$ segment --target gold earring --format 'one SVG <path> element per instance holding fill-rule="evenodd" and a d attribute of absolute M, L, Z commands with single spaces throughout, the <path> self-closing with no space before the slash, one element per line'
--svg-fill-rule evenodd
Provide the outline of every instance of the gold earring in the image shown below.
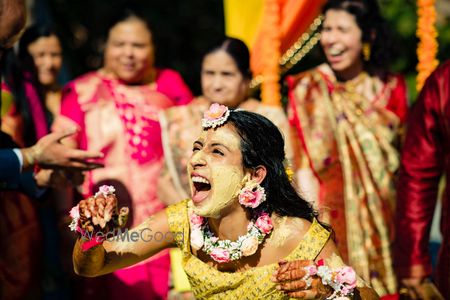
<path fill-rule="evenodd" d="M 371 47 L 369 43 L 365 42 L 364 44 L 363 42 L 362 48 L 362 52 L 364 61 L 366 61 L 366 62 L 370 60 L 371 54 Z"/>

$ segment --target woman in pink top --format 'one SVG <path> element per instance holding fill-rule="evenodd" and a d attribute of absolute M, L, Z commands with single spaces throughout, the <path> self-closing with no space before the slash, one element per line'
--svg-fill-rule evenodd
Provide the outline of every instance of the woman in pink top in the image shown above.
<path fill-rule="evenodd" d="M 166 69 L 158 69 L 154 67 L 154 49 L 151 30 L 145 20 L 133 12 L 127 11 L 110 27 L 104 55 L 104 66 L 99 70 L 83 75 L 67 85 L 63 91 L 61 117 L 57 119 L 54 126 L 55 131 L 75 125 L 79 130 L 79 134 L 67 143 L 82 149 L 95 149 L 104 153 L 105 168 L 87 172 L 81 191 L 86 195 L 92 193 L 100 183 L 111 182 L 122 187 L 122 197 L 130 199 L 129 205 L 133 214 L 129 225 L 134 226 L 142 222 L 149 216 L 164 208 L 164 204 L 157 199 L 156 190 L 157 180 L 163 164 L 162 158 L 163 154 L 158 114 L 163 110 L 172 106 L 189 103 L 192 97 L 191 93 L 177 72 Z M 115 298 L 144 299 L 166 299 L 168 289 L 169 257 L 166 253 L 156 258 L 129 269 L 117 271 L 107 281 L 107 286 L 100 287 L 102 293 L 109 292 L 109 297 Z M 89 284 L 91 288 L 95 285 Z"/>

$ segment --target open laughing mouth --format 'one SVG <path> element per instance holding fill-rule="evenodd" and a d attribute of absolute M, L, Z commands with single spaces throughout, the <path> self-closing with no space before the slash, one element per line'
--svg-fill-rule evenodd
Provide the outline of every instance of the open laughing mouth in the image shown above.
<path fill-rule="evenodd" d="M 195 203 L 199 203 L 207 198 L 209 194 L 211 189 L 211 185 L 209 181 L 209 180 L 204 177 L 197 174 L 193 174 L 191 175 L 192 185 L 192 201 Z"/>
<path fill-rule="evenodd" d="M 328 52 L 330 55 L 331 56 L 338 56 L 342 55 L 342 54 L 344 51 L 344 49 L 335 48 L 331 48 Z"/>

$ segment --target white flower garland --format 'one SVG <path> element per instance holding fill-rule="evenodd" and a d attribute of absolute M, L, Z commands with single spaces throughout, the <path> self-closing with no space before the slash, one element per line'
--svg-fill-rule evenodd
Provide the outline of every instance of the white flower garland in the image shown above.
<path fill-rule="evenodd" d="M 265 236 L 271 232 L 273 228 L 272 222 L 268 214 L 263 211 L 256 216 L 255 221 L 250 222 L 247 228 L 248 230 L 247 234 L 239 237 L 236 241 L 224 240 L 220 240 L 213 234 L 208 225 L 207 219 L 192 213 L 190 217 L 191 233 L 191 245 L 194 249 L 198 250 L 202 249 L 207 254 L 211 256 L 216 261 L 220 263 L 228 262 L 239 259 L 244 256 L 248 256 L 252 255 L 257 251 L 258 247 L 263 241 Z"/>
<path fill-rule="evenodd" d="M 317 265 L 312 265 L 305 267 L 306 275 L 302 278 L 306 283 L 308 289 L 311 285 L 312 281 L 311 276 L 319 276 L 323 285 L 328 285 L 334 290 L 332 294 L 325 299 L 348 299 L 352 296 L 357 283 L 357 277 L 355 272 L 353 268 L 347 266 L 340 268 L 332 269 L 324 264 L 323 258 L 318 261 Z"/>

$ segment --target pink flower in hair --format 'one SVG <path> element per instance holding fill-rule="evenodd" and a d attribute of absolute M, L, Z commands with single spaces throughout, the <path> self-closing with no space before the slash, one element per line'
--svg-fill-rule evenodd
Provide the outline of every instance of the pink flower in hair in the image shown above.
<path fill-rule="evenodd" d="M 207 111 L 205 111 L 203 116 L 202 123 L 202 127 L 206 129 L 209 128 L 215 128 L 225 123 L 230 113 L 229 109 L 225 106 L 217 103 L 213 103 Z"/>

